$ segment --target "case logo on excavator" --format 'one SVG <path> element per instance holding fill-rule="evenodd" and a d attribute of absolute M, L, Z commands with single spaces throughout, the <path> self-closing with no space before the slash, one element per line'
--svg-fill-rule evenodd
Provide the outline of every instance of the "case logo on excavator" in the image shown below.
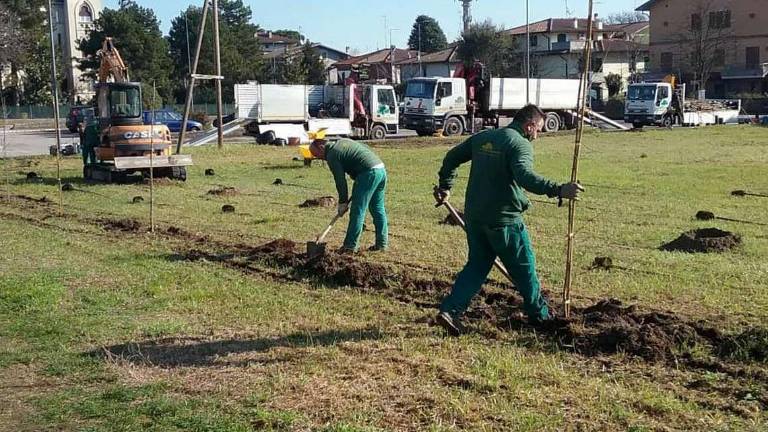
<path fill-rule="evenodd" d="M 128 131 L 123 134 L 123 138 L 128 139 L 149 139 L 151 136 L 150 131 Z M 156 131 L 155 136 L 162 136 L 161 131 Z"/>

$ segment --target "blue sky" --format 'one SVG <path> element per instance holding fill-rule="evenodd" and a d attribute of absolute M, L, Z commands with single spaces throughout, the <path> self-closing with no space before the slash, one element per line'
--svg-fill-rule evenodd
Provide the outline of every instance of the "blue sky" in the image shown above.
<path fill-rule="evenodd" d="M 253 22 L 266 29 L 299 28 L 310 40 L 320 42 L 343 51 L 347 46 L 362 53 L 387 46 L 391 28 L 392 42 L 399 47 L 404 47 L 416 16 L 422 14 L 431 16 L 438 20 L 450 41 L 458 37 L 461 27 L 461 4 L 456 0 L 301 0 L 269 1 L 243 0 L 253 9 Z M 525 0 L 475 0 L 472 13 L 474 21 L 481 21 L 489 18 L 495 23 L 510 27 L 525 24 Z M 530 11 L 531 21 L 554 17 L 566 17 L 566 5 L 573 15 L 586 16 L 587 0 L 530 0 Z M 140 5 L 153 8 L 162 22 L 162 30 L 167 33 L 171 19 L 189 4 L 201 6 L 203 1 L 185 2 L 136 0 Z M 595 6 L 596 12 L 602 16 L 621 11 L 632 10 L 645 0 L 597 0 Z M 116 8 L 118 0 L 104 0 L 105 7 Z"/>

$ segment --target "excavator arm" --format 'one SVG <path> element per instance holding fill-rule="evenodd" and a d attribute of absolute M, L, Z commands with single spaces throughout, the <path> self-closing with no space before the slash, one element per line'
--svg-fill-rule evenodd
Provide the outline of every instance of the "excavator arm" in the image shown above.
<path fill-rule="evenodd" d="M 113 42 L 111 37 L 106 37 L 101 48 L 97 54 L 101 59 L 101 63 L 99 71 L 99 83 L 105 83 L 110 82 L 110 76 L 113 82 L 121 83 L 129 81 L 128 72 L 127 68 Z"/>

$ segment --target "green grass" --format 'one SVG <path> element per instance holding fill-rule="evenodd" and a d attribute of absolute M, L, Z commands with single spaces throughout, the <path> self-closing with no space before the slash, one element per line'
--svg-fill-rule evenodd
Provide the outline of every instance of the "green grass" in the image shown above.
<path fill-rule="evenodd" d="M 499 340 L 475 334 L 452 340 L 425 324 L 434 311 L 353 290 L 277 278 L 285 269 L 249 274 L 208 261 L 187 262 L 173 258 L 185 242 L 177 238 L 107 232 L 93 220 L 131 218 L 149 224 L 148 187 L 144 185 L 87 185 L 79 181 L 79 159 L 64 159 L 63 174 L 78 190 L 64 194 L 64 215 L 54 205 L 32 205 L 16 199 L 0 205 L 0 430 L 204 430 L 208 431 L 555 430 L 762 430 L 768 421 L 759 403 L 767 391 L 761 381 L 735 380 L 725 374 L 673 368 L 618 356 L 601 359 L 585 358 L 558 349 L 528 330 L 506 332 Z M 765 194 L 766 130 L 752 126 L 587 134 L 579 177 L 588 187 L 577 213 L 574 300 L 580 306 L 608 296 L 649 309 L 673 312 L 733 330 L 767 322 L 768 312 L 768 237 L 764 226 L 722 221 L 698 222 L 693 217 L 699 209 L 724 217 L 766 223 L 766 199 L 730 196 L 736 188 Z M 304 170 L 293 149 L 243 145 L 194 149 L 189 182 L 155 187 L 157 225 L 176 226 L 224 243 L 258 245 L 279 237 L 302 243 L 313 238 L 331 218 L 333 209 L 298 209 L 305 199 L 335 194 L 329 171 L 320 165 Z M 388 254 L 366 254 L 361 258 L 400 267 L 418 265 L 425 272 L 450 280 L 467 257 L 461 229 L 437 224 L 446 211 L 434 208 L 431 191 L 441 159 L 454 140 L 415 140 L 376 145 L 391 177 L 387 200 L 393 247 Z M 562 287 L 567 210 L 537 201 L 525 218 L 532 234 L 543 284 L 557 297 Z M 731 253 L 702 255 L 660 252 L 657 246 L 692 228 L 717 226 L 743 235 L 744 245 Z M 47 157 L 10 161 L 10 194 L 57 199 L 54 160 Z M 545 137 L 536 143 L 538 171 L 560 181 L 570 175 L 572 136 Z M 727 354 L 737 361 L 750 357 L 747 352 L 764 352 L 765 335 L 757 332 L 734 341 Z M 595 256 L 609 256 L 625 270 L 587 271 Z M 461 207 L 469 167 L 463 167 L 453 201 Z M 238 188 L 237 197 L 214 197 L 206 191 L 223 185 Z M 27 183 L 23 174 L 33 169 L 47 179 L 43 184 Z M 342 225 L 331 231 L 330 246 L 339 245 L 344 231 Z M 222 204 L 235 205 L 236 214 L 221 214 Z M 704 380 L 711 391 L 691 387 L 696 380 Z M 373 244 L 373 232 L 364 232 L 363 245 Z M 216 177 L 203 176 L 205 168 L 215 168 Z M 143 205 L 130 202 L 137 194 L 145 198 Z M 765 372 L 764 362 L 746 365 Z M 279 177 L 286 185 L 271 185 Z"/>

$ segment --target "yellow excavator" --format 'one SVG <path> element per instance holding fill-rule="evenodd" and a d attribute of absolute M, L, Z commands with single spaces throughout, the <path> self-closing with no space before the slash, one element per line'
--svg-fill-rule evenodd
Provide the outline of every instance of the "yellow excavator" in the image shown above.
<path fill-rule="evenodd" d="M 145 124 L 140 83 L 130 81 L 127 68 L 111 38 L 107 37 L 97 55 L 102 58 L 96 86 L 96 106 L 94 118 L 88 120 L 82 138 L 83 175 L 86 180 L 110 182 L 124 182 L 128 175 L 139 172 L 147 176 L 152 168 L 154 176 L 186 181 L 186 166 L 192 165 L 191 155 L 172 155 L 171 134 L 167 126 L 160 124 Z"/>

